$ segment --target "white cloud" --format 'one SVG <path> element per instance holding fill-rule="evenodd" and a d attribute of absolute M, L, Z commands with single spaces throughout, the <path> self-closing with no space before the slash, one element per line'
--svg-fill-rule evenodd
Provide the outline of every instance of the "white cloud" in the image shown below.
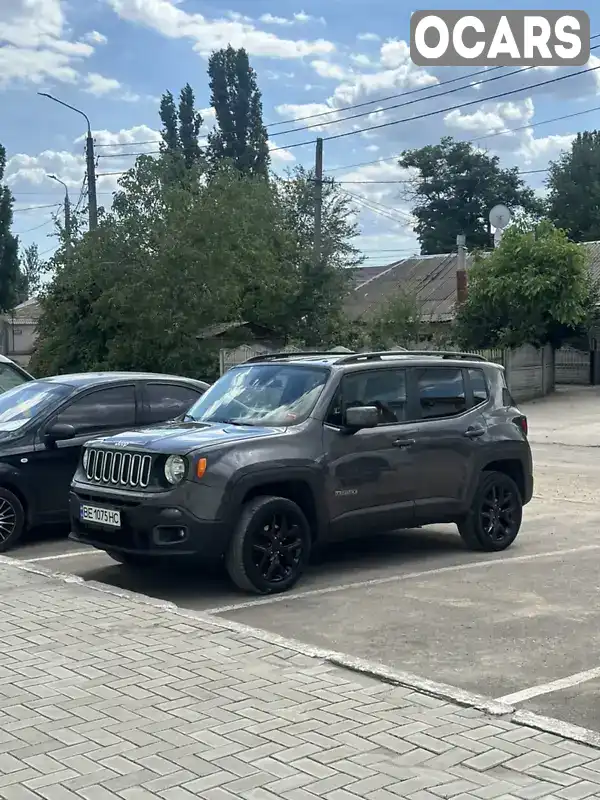
<path fill-rule="evenodd" d="M 311 63 L 311 67 L 315 70 L 320 77 L 338 80 L 343 80 L 348 74 L 348 72 L 338 65 L 322 60 L 313 60 Z"/>
<path fill-rule="evenodd" d="M 107 37 L 101 33 L 94 30 L 87 33 L 83 36 L 83 40 L 89 43 L 94 44 L 106 44 L 108 41 Z"/>
<path fill-rule="evenodd" d="M 279 163 L 288 165 L 292 162 L 296 161 L 296 157 L 288 150 L 284 148 L 278 148 L 277 144 L 273 140 L 269 140 L 269 148 L 272 162 L 276 165 Z"/>
<path fill-rule="evenodd" d="M 85 76 L 86 92 L 98 97 L 107 95 L 119 90 L 122 88 L 121 84 L 117 79 L 109 78 L 97 73 L 89 73 Z"/>
<path fill-rule="evenodd" d="M 48 79 L 69 83 L 77 83 L 79 62 L 93 54 L 94 49 L 90 41 L 74 41 L 68 35 L 62 0 L 11 0 L 0 4 L 0 88 L 15 82 L 41 83 Z"/>
<path fill-rule="evenodd" d="M 265 24 L 284 26 L 290 26 L 297 23 L 304 24 L 312 22 L 316 22 L 321 24 L 325 24 L 325 19 L 322 17 L 317 17 L 310 15 L 303 11 L 297 12 L 290 18 L 274 15 L 268 12 L 261 15 L 259 21 Z"/>
<path fill-rule="evenodd" d="M 380 36 L 374 33 L 368 32 L 364 32 L 366 33 L 361 33 L 356 36 L 359 41 L 380 41 Z"/>
<path fill-rule="evenodd" d="M 193 42 L 193 49 L 201 55 L 206 57 L 216 49 L 231 45 L 236 48 L 244 47 L 250 55 L 286 59 L 302 58 L 306 56 L 331 54 L 335 49 L 334 43 L 321 39 L 313 41 L 283 39 L 271 32 L 258 29 L 254 24 L 242 21 L 229 19 L 208 19 L 200 13 L 190 13 L 177 6 L 172 0 L 108 0 L 109 4 L 122 19 L 145 26 L 171 39 L 186 38 Z"/>

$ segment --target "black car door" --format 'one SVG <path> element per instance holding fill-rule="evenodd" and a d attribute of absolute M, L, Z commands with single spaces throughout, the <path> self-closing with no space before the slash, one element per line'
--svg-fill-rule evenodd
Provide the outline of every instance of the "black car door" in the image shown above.
<path fill-rule="evenodd" d="M 164 381 L 152 381 L 147 383 L 142 387 L 142 399 L 140 425 L 151 425 L 171 420 L 187 412 L 191 407 L 203 394 L 204 390 L 191 384 L 168 383 Z"/>
<path fill-rule="evenodd" d="M 134 428 L 138 420 L 136 405 L 136 385 L 132 382 L 126 384 L 98 387 L 80 392 L 59 409 L 39 431 L 36 451 L 33 457 L 35 469 L 30 469 L 38 481 L 38 514 L 44 522 L 61 520 L 68 517 L 68 498 L 70 483 L 77 466 L 82 446 L 89 439 Z M 44 441 L 44 430 L 57 423 L 73 425 L 77 432 L 76 437 L 48 446 Z"/>

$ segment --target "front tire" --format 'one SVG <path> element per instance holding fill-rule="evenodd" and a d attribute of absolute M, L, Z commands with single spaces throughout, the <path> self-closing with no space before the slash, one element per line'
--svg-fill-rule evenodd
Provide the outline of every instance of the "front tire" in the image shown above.
<path fill-rule="evenodd" d="M 483 471 L 470 511 L 465 518 L 458 523 L 459 533 L 469 549 L 477 551 L 498 552 L 505 550 L 513 543 L 519 532 L 522 520 L 522 498 L 516 483 L 506 474 L 494 471 Z"/>
<path fill-rule="evenodd" d="M 226 556 L 226 568 L 231 579 L 239 589 L 257 594 L 271 594 L 285 592 L 297 583 L 304 571 L 310 557 L 311 539 L 310 529 L 307 519 L 299 506 L 289 499 L 271 496 L 259 496 L 244 505 Z"/>
<path fill-rule="evenodd" d="M 0 553 L 4 553 L 14 547 L 25 531 L 26 527 L 25 511 L 21 502 L 17 496 L 7 489 L 0 487 Z"/>

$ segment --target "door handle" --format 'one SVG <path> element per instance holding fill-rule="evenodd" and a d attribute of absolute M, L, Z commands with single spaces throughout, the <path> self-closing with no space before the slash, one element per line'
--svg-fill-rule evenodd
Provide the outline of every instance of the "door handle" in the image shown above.
<path fill-rule="evenodd" d="M 393 441 L 394 446 L 399 448 L 404 449 L 408 448 L 412 446 L 416 443 L 414 439 L 398 439 Z"/>
<path fill-rule="evenodd" d="M 465 429 L 464 436 L 471 439 L 475 439 L 483 436 L 486 432 L 486 428 L 480 425 L 475 425 Z"/>

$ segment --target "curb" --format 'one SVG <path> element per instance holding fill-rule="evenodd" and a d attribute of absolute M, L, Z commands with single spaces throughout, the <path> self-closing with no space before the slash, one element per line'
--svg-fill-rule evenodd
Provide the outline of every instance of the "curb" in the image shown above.
<path fill-rule="evenodd" d="M 348 671 L 353 672 L 466 708 L 471 708 L 493 717 L 498 717 L 518 725 L 547 733 L 600 750 L 600 733 L 553 718 L 522 710 L 492 698 L 468 692 L 457 687 L 437 682 L 346 654 L 307 644 L 292 638 L 285 637 L 224 618 L 184 609 L 171 602 L 125 590 L 117 589 L 95 581 L 86 581 L 80 577 L 35 566 L 4 556 L 0 556 L 0 566 L 9 567 L 67 584 L 73 584 L 108 595 L 148 606 L 183 619 L 194 620 L 221 630 L 232 631 L 330 664 Z"/>

